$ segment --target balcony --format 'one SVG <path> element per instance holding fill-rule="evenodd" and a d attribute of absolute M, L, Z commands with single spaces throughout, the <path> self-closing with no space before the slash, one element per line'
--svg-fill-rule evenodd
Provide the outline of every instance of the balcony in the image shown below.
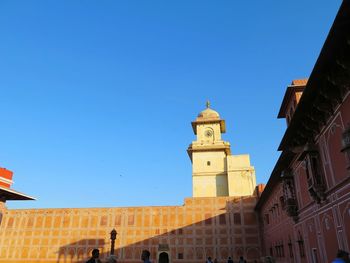
<path fill-rule="evenodd" d="M 288 216 L 293 218 L 293 219 L 296 223 L 298 220 L 298 208 L 297 203 L 295 198 L 287 198 L 289 199 L 285 200 L 285 210 Z"/>
<path fill-rule="evenodd" d="M 323 182 L 319 181 L 313 180 L 313 178 L 308 178 L 308 190 L 312 199 L 318 203 L 325 200 L 326 199 L 325 192 L 326 188 Z"/>

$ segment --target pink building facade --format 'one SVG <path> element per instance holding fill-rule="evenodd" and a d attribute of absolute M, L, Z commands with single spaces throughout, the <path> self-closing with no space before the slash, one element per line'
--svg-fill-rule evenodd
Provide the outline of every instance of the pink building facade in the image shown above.
<path fill-rule="evenodd" d="M 278 117 L 286 119 L 287 128 L 279 147 L 281 154 L 273 170 L 269 180 L 257 204 L 256 209 L 259 214 L 261 231 L 263 239 L 263 255 L 272 257 L 276 262 L 331 262 L 335 257 L 338 249 L 350 251 L 350 29 L 350 1 L 343 1 L 342 5 L 322 49 L 318 59 L 308 80 L 296 80 L 287 88 Z"/>

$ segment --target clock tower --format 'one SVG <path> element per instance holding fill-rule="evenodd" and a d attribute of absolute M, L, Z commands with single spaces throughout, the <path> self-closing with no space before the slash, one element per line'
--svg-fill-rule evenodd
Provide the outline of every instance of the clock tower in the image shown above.
<path fill-rule="evenodd" d="M 192 163 L 193 197 L 209 197 L 224 196 L 247 195 L 251 195 L 255 188 L 255 173 L 249 162 L 249 156 L 246 155 L 232 156 L 229 142 L 223 141 L 221 135 L 226 132 L 225 122 L 216 111 L 210 108 L 209 102 L 207 102 L 206 109 L 199 113 L 195 121 L 192 122 L 192 127 L 197 139 L 191 143 L 187 150 Z M 247 187 L 245 182 L 241 180 L 240 176 L 237 176 L 237 164 L 251 175 L 248 179 L 253 179 L 246 182 L 251 185 Z M 242 183 L 245 185 L 242 189 Z M 233 180 L 238 181 L 233 183 Z"/>

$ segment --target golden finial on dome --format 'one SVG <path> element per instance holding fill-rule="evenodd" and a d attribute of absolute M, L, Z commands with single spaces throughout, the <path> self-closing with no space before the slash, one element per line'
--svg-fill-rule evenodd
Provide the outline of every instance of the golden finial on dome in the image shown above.
<path fill-rule="evenodd" d="M 208 99 L 206 103 L 206 108 L 210 108 L 210 101 Z"/>

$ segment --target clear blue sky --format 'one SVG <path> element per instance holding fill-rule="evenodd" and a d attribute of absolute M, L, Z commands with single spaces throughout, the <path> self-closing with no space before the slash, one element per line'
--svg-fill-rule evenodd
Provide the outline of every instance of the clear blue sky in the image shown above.
<path fill-rule="evenodd" d="M 181 205 L 184 198 L 192 195 L 191 164 L 186 152 L 187 147 L 195 138 L 190 123 L 205 106 L 205 100 L 210 99 L 213 109 L 217 110 L 226 121 L 227 129 L 224 139 L 230 141 L 233 154 L 249 153 L 260 183 L 266 183 L 278 156 L 277 147 L 285 129 L 285 121 L 276 118 L 286 87 L 292 79 L 308 77 L 318 56 L 341 2 L 337 1 L 152 1 L 11 1 L 0 1 L 0 123 L 0 165 L 15 172 L 13 188 L 38 198 L 35 202 L 8 202 L 9 208 L 40 207 L 96 207 L 162 205 Z"/>

